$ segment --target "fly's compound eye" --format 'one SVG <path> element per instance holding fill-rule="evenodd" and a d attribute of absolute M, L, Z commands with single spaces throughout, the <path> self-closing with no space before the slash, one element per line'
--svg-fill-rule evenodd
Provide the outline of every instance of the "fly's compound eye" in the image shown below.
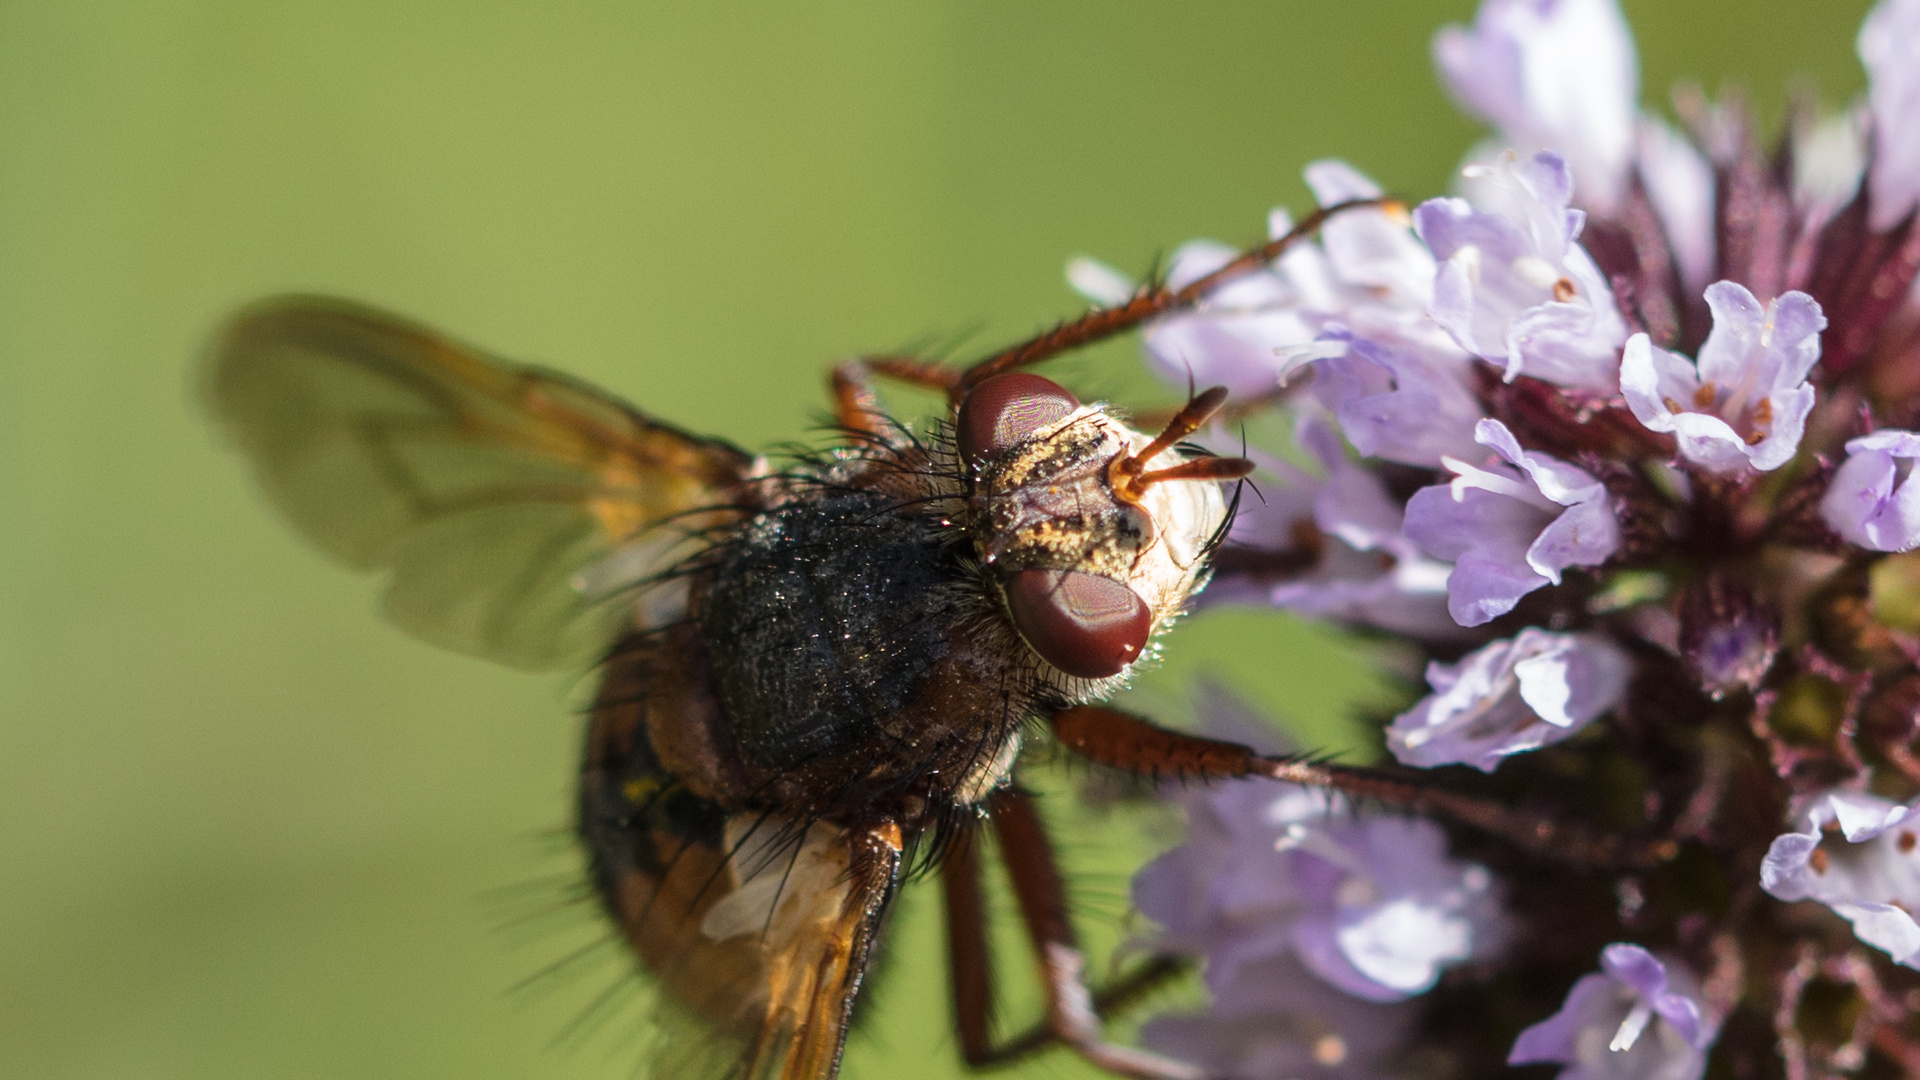
<path fill-rule="evenodd" d="M 1026 641 L 1043 659 L 1070 676 L 1093 679 L 1116 675 L 1141 654 L 1151 627 L 1151 614 L 1145 601 L 1126 584 L 1106 577 L 1078 571 L 1032 569 L 1015 572 L 1004 581 L 1004 590 L 1013 622 Z"/>
<path fill-rule="evenodd" d="M 1016 372 L 993 376 L 972 389 L 959 407 L 956 425 L 959 450 L 967 463 L 976 464 L 997 452 L 1022 441 L 1047 426 L 1071 414 L 1081 403 L 1070 393 L 1049 379 L 1028 373 Z"/>

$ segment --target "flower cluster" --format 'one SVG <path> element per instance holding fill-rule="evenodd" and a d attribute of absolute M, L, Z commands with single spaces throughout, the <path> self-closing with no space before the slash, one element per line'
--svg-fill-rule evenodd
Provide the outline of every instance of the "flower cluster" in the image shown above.
<path fill-rule="evenodd" d="M 1857 39 L 1870 91 L 1840 118 L 1797 117 L 1778 144 L 1757 134 L 1739 101 L 1676 94 L 1677 126 L 1639 107 L 1636 51 L 1615 0 L 1485 0 L 1473 24 L 1441 30 L 1433 54 L 1447 92 L 1494 133 L 1468 155 L 1458 192 L 1400 212 L 1390 203 L 1336 213 L 1317 236 L 1144 329 L 1148 362 L 1175 385 L 1224 383 L 1241 399 L 1291 418 L 1294 446 L 1273 448 L 1220 556 L 1206 602 L 1272 605 L 1395 641 L 1426 661 L 1426 689 L 1377 729 L 1403 805 L 1249 780 L 1186 795 L 1189 837 L 1136 879 L 1137 906 L 1162 928 L 1151 947 L 1202 957 L 1212 1010 L 1150 1022 L 1149 1043 L 1238 1080 L 1314 1075 L 1497 1075 L 1507 1064 L 1556 1063 L 1567 1078 L 1732 1075 L 1920 1074 L 1920 554 L 1920 416 L 1920 0 L 1878 0 Z M 1379 188 L 1346 163 L 1319 162 L 1305 176 L 1320 205 L 1379 196 Z M 1137 286 L 1105 265 L 1079 259 L 1068 279 L 1095 302 L 1120 303 Z M 1197 241 L 1176 253 L 1167 284 L 1195 282 L 1236 256 L 1227 246 Z M 1600 838 L 1598 842 L 1525 844 L 1526 836 Z"/>

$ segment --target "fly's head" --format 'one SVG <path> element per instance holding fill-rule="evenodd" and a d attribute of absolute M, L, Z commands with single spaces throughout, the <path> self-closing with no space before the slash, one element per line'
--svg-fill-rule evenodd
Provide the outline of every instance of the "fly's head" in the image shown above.
<path fill-rule="evenodd" d="M 1224 390 L 1202 394 L 1156 437 L 1137 431 L 1099 405 L 1085 406 L 1059 385 L 1030 373 L 1007 373 L 984 380 L 964 398 L 956 418 L 957 452 L 969 478 L 968 521 L 977 556 L 999 587 L 1012 623 L 1035 653 L 1060 673 L 1086 681 L 1120 676 L 1205 581 L 1208 549 L 1226 521 L 1227 510 L 1219 480 L 1243 476 L 1252 468 L 1243 458 L 1193 458 L 1174 445 L 1205 422 L 1224 400 Z"/>

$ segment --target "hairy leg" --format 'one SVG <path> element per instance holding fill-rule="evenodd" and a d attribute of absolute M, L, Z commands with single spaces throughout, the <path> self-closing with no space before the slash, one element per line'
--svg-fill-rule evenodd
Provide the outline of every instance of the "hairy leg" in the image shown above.
<path fill-rule="evenodd" d="M 1671 840 L 1639 844 L 1618 836 L 1596 836 L 1572 827 L 1519 812 L 1494 801 L 1455 793 L 1381 770 L 1341 766 L 1297 758 L 1265 756 L 1239 744 L 1176 732 L 1123 712 L 1100 706 L 1073 706 L 1053 713 L 1048 721 L 1062 745 L 1099 764 L 1152 777 L 1211 779 L 1263 777 L 1332 790 L 1402 808 L 1436 814 L 1495 835 L 1533 852 L 1578 864 L 1599 866 L 1650 865 L 1673 856 Z"/>

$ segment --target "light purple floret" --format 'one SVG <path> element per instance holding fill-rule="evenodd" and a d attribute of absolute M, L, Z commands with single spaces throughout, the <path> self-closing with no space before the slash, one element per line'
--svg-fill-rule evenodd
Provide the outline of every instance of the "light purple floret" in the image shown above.
<path fill-rule="evenodd" d="M 1404 509 L 1390 496 L 1379 475 L 1349 460 L 1337 434 L 1324 418 L 1310 415 L 1301 420 L 1295 441 L 1317 459 L 1323 471 L 1318 477 L 1276 460 L 1265 464 L 1278 481 L 1263 485 L 1263 499 L 1244 503 L 1232 526 L 1231 543 L 1258 550 L 1275 551 L 1297 546 L 1302 540 L 1319 545 L 1318 558 L 1311 567 L 1278 581 L 1222 570 L 1201 598 L 1202 604 L 1239 603 L 1269 604 L 1299 613 L 1430 639 L 1458 636 L 1460 630 L 1446 611 L 1446 565 L 1428 558 L 1401 534 Z"/>
<path fill-rule="evenodd" d="M 1821 514 L 1842 538 L 1862 547 L 1880 551 L 1908 551 L 1920 545 L 1920 488 L 1912 474 L 1912 461 L 1920 456 L 1920 433 L 1887 428 L 1849 441 L 1845 446 L 1850 456 L 1836 471 L 1821 502 Z"/>
<path fill-rule="evenodd" d="M 1765 471 L 1778 468 L 1794 458 L 1816 395 L 1807 378 L 1820 356 L 1820 334 L 1827 324 L 1818 304 L 1804 292 L 1787 292 L 1763 307 L 1750 291 L 1733 281 L 1719 281 L 1704 290 L 1714 323 L 1696 364 L 1684 356 L 1652 345 L 1646 334 L 1636 334 L 1626 342 L 1620 373 L 1621 390 L 1633 414 L 1651 431 L 1674 434 L 1683 458 L 1709 471 L 1727 475 L 1750 468 Z"/>
<path fill-rule="evenodd" d="M 1463 109 L 1496 127 L 1504 144 L 1523 153 L 1552 148 L 1566 153 L 1591 204 L 1604 211 L 1613 208 L 1625 192 L 1633 146 L 1638 76 L 1635 48 L 1628 28 L 1614 0 L 1487 0 L 1479 9 L 1473 27 L 1447 26 L 1433 40 L 1433 56 L 1444 86 Z"/>
<path fill-rule="evenodd" d="M 1476 442 L 1493 449 L 1503 463 L 1481 468 L 1450 458 L 1444 464 L 1458 474 L 1452 482 L 1420 489 L 1408 502 L 1404 533 L 1432 557 L 1455 562 L 1447 584 L 1449 613 L 1462 626 L 1479 626 L 1511 610 L 1521 597 L 1547 584 L 1559 584 L 1565 568 L 1603 564 L 1620 546 L 1619 525 L 1603 486 L 1591 474 L 1544 454 L 1524 451 L 1503 423 L 1483 419 L 1476 427 Z"/>
<path fill-rule="evenodd" d="M 1761 866 L 1761 885 L 1778 900 L 1816 900 L 1850 922 L 1858 939 L 1888 953 L 1897 963 L 1920 969 L 1920 928 L 1911 912 L 1920 909 L 1920 803 L 1902 805 L 1862 792 L 1835 791 L 1816 799 L 1803 817 L 1803 830 L 1777 836 Z M 1839 827 L 1837 837 L 1825 829 L 1829 824 Z"/>
<path fill-rule="evenodd" d="M 1868 99 L 1873 128 L 1873 156 L 1868 172 L 1871 228 L 1884 231 L 1899 223 L 1920 201 L 1920 0 L 1882 0 L 1866 17 L 1857 39 L 1857 50 L 1868 73 Z"/>
<path fill-rule="evenodd" d="M 1706 1053 L 1716 1034 L 1715 1025 L 1704 1015 L 1692 976 L 1677 964 L 1672 968 L 1636 944 L 1615 943 L 1603 949 L 1600 972 L 1582 977 L 1569 992 L 1559 1012 L 1521 1032 L 1509 1055 L 1508 1064 L 1552 1063 L 1568 1066 L 1559 1073 L 1559 1080 L 1696 1080 L 1705 1071 Z"/>
<path fill-rule="evenodd" d="M 1616 645 L 1600 635 L 1559 633 L 1528 627 L 1513 639 L 1491 643 L 1450 666 L 1431 662 L 1426 675 L 1433 692 L 1413 708 L 1397 717 L 1387 732 L 1388 747 L 1400 763 L 1420 767 L 1462 763 L 1491 773 L 1504 758 L 1567 739 L 1613 708 L 1625 693 L 1632 669 L 1630 658 Z"/>
<path fill-rule="evenodd" d="M 1134 902 L 1165 929 L 1156 946 L 1203 955 L 1207 985 L 1221 1001 L 1249 966 L 1289 955 L 1321 980 L 1354 997 L 1377 1002 L 1398 1001 L 1427 991 L 1446 966 L 1494 954 L 1508 933 L 1493 881 L 1485 867 L 1448 857 L 1445 833 L 1434 822 L 1356 810 L 1336 795 L 1268 781 L 1235 781 L 1188 796 L 1189 832 L 1185 842 L 1145 867 L 1134 880 Z"/>
<path fill-rule="evenodd" d="M 1313 394 L 1338 420 L 1343 433 L 1361 455 L 1418 466 L 1437 467 L 1446 456 L 1475 455 L 1475 426 L 1483 417 L 1482 407 L 1468 386 L 1470 359 L 1458 352 L 1433 350 L 1408 343 L 1390 343 L 1355 337 L 1336 327 L 1322 336 L 1324 344 L 1346 344 L 1344 355 L 1322 358 L 1313 364 Z"/>
<path fill-rule="evenodd" d="M 1617 387 L 1620 348 L 1628 333 L 1606 280 L 1576 239 L 1585 223 L 1585 212 L 1569 209 L 1573 181 L 1564 157 L 1544 151 L 1522 162 L 1508 158 L 1471 172 L 1483 181 L 1477 203 L 1458 198 L 1431 199 L 1415 210 L 1415 229 L 1441 263 L 1430 314 L 1465 350 L 1504 366 L 1509 380 L 1523 374 L 1567 386 L 1611 391 Z"/>

